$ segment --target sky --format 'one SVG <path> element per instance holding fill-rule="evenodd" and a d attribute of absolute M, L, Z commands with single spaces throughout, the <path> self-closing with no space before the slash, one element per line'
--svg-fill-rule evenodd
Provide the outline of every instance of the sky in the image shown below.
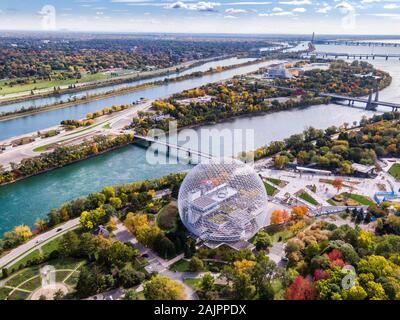
<path fill-rule="evenodd" d="M 381 34 L 400 35 L 400 0 L 267 0 L 214 0 L 208 1 L 186 0 L 179 1 L 171 0 L 27 0 L 20 1 L 11 0 L 0 0 L 0 30 L 25 30 L 111 32 L 204 33 L 286 34 L 305 34 L 314 32 L 318 34 Z"/>

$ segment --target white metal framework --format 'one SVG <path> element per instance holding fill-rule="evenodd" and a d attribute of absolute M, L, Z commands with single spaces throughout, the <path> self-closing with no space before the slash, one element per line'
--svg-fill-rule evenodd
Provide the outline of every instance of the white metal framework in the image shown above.
<path fill-rule="evenodd" d="M 178 205 L 181 219 L 188 230 L 205 241 L 230 242 L 249 239 L 262 227 L 267 224 L 267 195 L 263 182 L 254 170 L 249 166 L 237 160 L 231 159 L 214 159 L 199 164 L 191 170 L 185 178 L 179 190 Z"/>

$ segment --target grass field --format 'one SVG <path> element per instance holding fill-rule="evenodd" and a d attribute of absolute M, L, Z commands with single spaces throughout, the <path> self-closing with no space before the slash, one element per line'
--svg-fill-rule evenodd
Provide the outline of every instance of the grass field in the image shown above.
<path fill-rule="evenodd" d="M 201 278 L 188 278 L 184 279 L 184 281 L 185 285 L 186 284 L 194 290 L 198 290 L 200 289 L 201 281 L 202 281 Z"/>
<path fill-rule="evenodd" d="M 359 204 L 364 205 L 369 205 L 374 204 L 374 201 L 368 197 L 360 195 L 349 193 L 346 192 L 341 194 L 343 196 L 351 199 L 358 202 Z"/>
<path fill-rule="evenodd" d="M 0 287 L 0 300 L 8 299 L 9 300 L 22 300 L 27 299 L 32 292 L 41 287 L 41 281 L 40 270 L 43 265 L 35 266 L 29 267 L 11 275 L 9 278 L 5 279 L 2 287 Z M 49 261 L 47 264 L 55 268 L 55 277 L 57 282 L 63 282 L 72 288 L 76 285 L 79 274 L 79 269 L 85 261 L 68 258 L 70 259 L 60 259 Z M 11 287 L 12 288 L 6 288 L 3 286 Z M 48 247 L 50 248 L 55 246 L 53 245 Z"/>
<path fill-rule="evenodd" d="M 264 183 L 264 184 L 266 191 L 268 195 L 268 196 L 272 196 L 276 194 L 278 190 L 278 189 L 265 182 Z"/>
<path fill-rule="evenodd" d="M 298 195 L 298 197 L 310 203 L 310 204 L 317 205 L 318 205 L 318 202 L 310 195 L 306 192 L 302 192 L 302 193 Z"/>
<path fill-rule="evenodd" d="M 189 270 L 189 261 L 182 259 L 173 264 L 170 268 L 171 271 L 184 272 L 190 271 Z"/>
<path fill-rule="evenodd" d="M 389 172 L 389 174 L 393 176 L 396 180 L 400 180 L 400 164 L 396 163 L 394 164 L 393 164 L 390 168 L 388 172 Z"/>
<path fill-rule="evenodd" d="M 266 178 L 266 180 L 278 186 L 280 186 L 282 182 L 282 180 L 275 178 Z"/>
<path fill-rule="evenodd" d="M 56 87 L 61 86 L 67 86 L 73 84 L 102 80 L 111 78 L 110 74 L 100 73 L 94 74 L 84 74 L 81 79 L 53 80 L 55 81 L 43 80 L 36 80 L 36 83 L 31 83 L 15 85 L 11 87 L 5 83 L 9 83 L 9 80 L 0 80 L 0 95 L 12 94 L 39 89 L 43 89 Z"/>

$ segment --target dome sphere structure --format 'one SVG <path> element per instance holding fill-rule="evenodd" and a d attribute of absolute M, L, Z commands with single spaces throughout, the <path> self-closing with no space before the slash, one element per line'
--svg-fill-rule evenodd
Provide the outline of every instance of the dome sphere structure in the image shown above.
<path fill-rule="evenodd" d="M 267 211 L 267 195 L 263 182 L 256 172 L 249 166 L 240 161 L 232 159 L 214 159 L 205 163 L 201 163 L 192 169 L 185 178 L 179 190 L 178 204 L 181 220 L 188 230 L 205 241 L 212 242 L 232 242 L 249 239 L 262 227 L 269 223 Z"/>

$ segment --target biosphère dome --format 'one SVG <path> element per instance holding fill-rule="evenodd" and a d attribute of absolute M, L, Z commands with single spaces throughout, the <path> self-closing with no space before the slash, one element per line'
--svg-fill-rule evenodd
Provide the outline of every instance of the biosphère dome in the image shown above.
<path fill-rule="evenodd" d="M 220 242 L 231 242 L 249 239 L 262 227 L 269 223 L 269 216 L 267 212 L 267 195 L 263 182 L 254 170 L 249 166 L 240 161 L 232 159 L 215 159 L 199 164 L 192 169 L 185 178 L 180 188 L 178 200 L 179 213 L 182 221 L 188 230 L 205 241 Z"/>

